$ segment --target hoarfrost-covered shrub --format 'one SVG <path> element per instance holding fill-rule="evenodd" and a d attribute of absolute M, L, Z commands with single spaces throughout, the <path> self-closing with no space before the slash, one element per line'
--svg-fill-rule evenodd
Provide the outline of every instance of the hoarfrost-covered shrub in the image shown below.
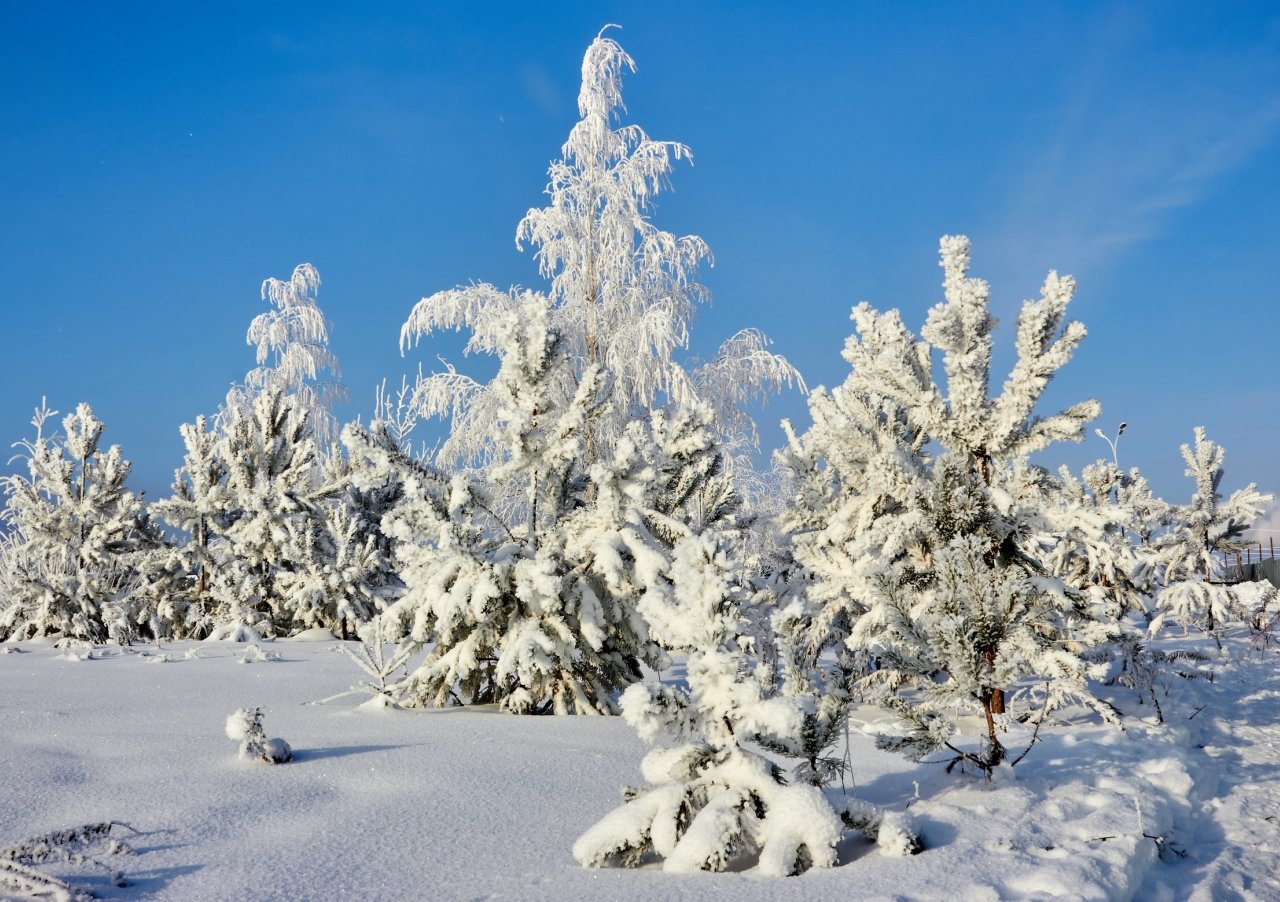
<path fill-rule="evenodd" d="M 239 754 L 240 759 L 257 760 L 272 764 L 286 763 L 292 759 L 292 750 L 288 743 L 280 738 L 267 739 L 263 726 L 263 713 L 260 707 L 239 709 L 227 717 L 225 725 L 226 735 L 232 740 L 240 743 Z"/>
<path fill-rule="evenodd" d="M 61 902 L 79 902 L 96 898 L 93 894 L 66 881 L 43 872 L 38 866 L 51 863 L 93 867 L 107 873 L 115 887 L 128 886 L 123 874 L 100 859 L 99 855 L 131 855 L 134 850 L 124 842 L 111 836 L 112 829 L 119 827 L 136 833 L 129 825 L 114 821 L 105 821 L 52 832 L 6 847 L 0 847 L 0 893 L 14 893 L 18 898 L 52 899 Z"/>

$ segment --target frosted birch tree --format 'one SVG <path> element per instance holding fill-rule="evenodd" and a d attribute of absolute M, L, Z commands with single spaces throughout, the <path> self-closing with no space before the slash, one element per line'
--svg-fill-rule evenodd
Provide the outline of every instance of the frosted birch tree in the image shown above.
<path fill-rule="evenodd" d="M 257 366 L 248 372 L 242 384 L 232 386 L 218 424 L 225 427 L 236 412 L 249 412 L 257 396 L 270 389 L 280 389 L 292 395 L 300 409 L 308 415 L 318 446 L 325 452 L 337 443 L 339 426 L 332 412 L 332 405 L 347 400 L 348 393 L 341 381 L 341 372 L 336 356 L 329 350 L 329 326 L 315 300 L 321 283 L 317 270 L 308 262 L 297 266 L 288 281 L 271 277 L 262 282 L 261 298 L 273 308 L 251 320 L 246 337 L 247 343 L 255 348 Z"/>
<path fill-rule="evenodd" d="M 583 61 L 578 121 L 549 171 L 548 206 L 531 209 L 517 227 L 516 246 L 532 245 L 553 307 L 550 326 L 560 337 L 571 365 L 556 374 L 554 389 L 566 403 L 587 371 L 599 370 L 611 385 L 609 400 L 585 428 L 585 453 L 588 463 L 605 457 L 634 414 L 668 402 L 712 404 L 719 430 L 732 442 L 751 441 L 755 427 L 738 405 L 802 380 L 787 360 L 767 350 L 768 339 L 757 330 L 743 330 L 725 342 L 712 360 L 689 368 L 675 355 L 687 345 L 696 306 L 707 299 L 707 290 L 695 280 L 697 265 L 711 254 L 698 236 L 680 236 L 658 229 L 650 220 L 655 195 L 666 186 L 675 162 L 691 156 L 687 146 L 652 139 L 637 125 L 614 125 L 624 108 L 621 93 L 622 72 L 634 69 L 633 60 L 603 31 L 588 48 Z M 490 425 L 503 408 L 491 385 L 481 384 L 451 368 L 418 378 L 414 403 L 423 415 L 451 417 L 451 434 L 439 451 L 440 463 L 488 463 L 503 452 Z M 417 303 L 400 332 L 402 351 L 439 329 L 469 330 L 467 353 L 497 354 L 499 331 L 512 308 L 535 301 L 538 292 L 506 292 L 483 282 L 440 292 Z"/>

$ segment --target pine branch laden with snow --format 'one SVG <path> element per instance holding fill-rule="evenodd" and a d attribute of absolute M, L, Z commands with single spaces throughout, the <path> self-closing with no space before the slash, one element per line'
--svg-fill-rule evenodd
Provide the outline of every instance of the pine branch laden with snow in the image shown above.
<path fill-rule="evenodd" d="M 1093 592 L 1092 572 L 1070 582 L 1053 573 L 1046 558 L 1065 515 L 1052 477 L 1027 463 L 1027 455 L 1062 439 L 1079 439 L 1098 404 L 1086 401 L 1044 419 L 1033 412 L 1048 383 L 1085 335 L 1084 327 L 1065 318 L 1074 283 L 1051 272 L 1037 301 L 1026 301 L 1017 322 L 1017 359 L 998 396 L 989 395 L 994 319 L 989 312 L 987 283 L 969 276 L 969 240 L 957 236 L 941 240 L 945 300 L 930 310 L 919 341 L 905 328 L 897 311 L 881 313 L 863 303 L 852 310 L 856 329 L 843 351 L 852 373 L 841 388 L 811 394 L 812 428 L 782 455 L 798 495 L 814 512 L 795 515 L 789 524 L 794 558 L 813 582 L 808 597 L 814 651 L 841 640 L 851 649 L 874 656 L 879 666 L 862 681 L 864 689 L 877 693 L 901 717 L 906 733 L 885 743 L 918 757 L 945 746 L 987 770 L 1004 759 L 1000 735 L 1008 691 L 1029 681 L 1044 686 L 1049 705 L 1074 697 L 1109 718 L 1110 708 L 1093 697 L 1085 681 L 1102 669 L 1081 654 L 1115 636 L 1119 602 L 1112 591 Z M 956 717 L 975 710 L 985 720 L 983 747 L 976 752 L 953 745 Z M 1077 529 L 1075 549 L 1107 551 L 1105 523 Z M 934 352 L 941 361 L 941 378 L 934 380 Z"/>
<path fill-rule="evenodd" d="M 622 697 L 623 716 L 648 743 L 662 737 L 677 744 L 651 750 L 640 765 L 649 789 L 627 791 L 628 800 L 589 829 L 574 845 L 574 856 L 583 866 L 639 865 L 652 855 L 662 858 L 664 869 L 673 872 L 722 871 L 744 856 L 759 853 L 759 872 L 773 876 L 795 875 L 811 867 L 833 867 L 844 825 L 817 786 L 785 784 L 777 767 L 751 746 L 800 734 L 802 726 L 801 710 L 788 699 L 769 696 L 738 644 L 740 603 L 745 594 L 727 537 L 710 530 L 681 540 L 675 550 L 668 592 L 650 590 L 641 598 L 641 610 L 665 648 L 687 651 L 688 688 L 652 683 L 631 685 Z"/>
<path fill-rule="evenodd" d="M 1186 473 L 1196 484 L 1190 503 L 1174 508 L 1174 526 L 1155 542 L 1155 560 L 1161 575 L 1161 587 L 1156 597 L 1159 616 L 1152 622 L 1151 632 L 1156 633 L 1167 618 L 1214 633 L 1227 620 L 1247 617 L 1240 594 L 1234 587 L 1222 584 L 1223 554 L 1243 549 L 1243 534 L 1261 514 L 1273 496 L 1259 492 L 1254 483 L 1234 492 L 1224 502 L 1220 488 L 1223 477 L 1224 449 L 1207 438 L 1203 427 L 1195 427 L 1194 445 L 1182 444 L 1181 453 L 1187 466 Z"/>
<path fill-rule="evenodd" d="M 768 350 L 769 339 L 757 330 L 743 330 L 724 343 L 713 360 L 686 368 L 675 356 L 688 345 L 689 331 L 697 306 L 707 298 L 707 290 L 696 281 L 697 266 L 711 255 L 703 239 L 661 231 L 650 220 L 655 195 L 666 186 L 675 162 L 689 157 L 689 149 L 677 143 L 655 141 L 636 125 L 614 125 L 622 110 L 621 83 L 623 71 L 635 69 L 630 56 L 602 32 L 589 47 L 583 60 L 580 117 L 562 148 L 562 158 L 549 166 L 548 206 L 529 210 L 516 229 L 517 246 L 533 245 L 541 276 L 550 281 L 544 298 L 551 303 L 550 327 L 561 337 L 569 363 L 552 384 L 560 405 L 567 405 L 587 372 L 602 372 L 612 389 L 602 411 L 586 426 L 585 455 L 588 466 L 605 458 L 637 410 L 698 402 L 712 404 L 721 441 L 753 443 L 756 429 L 739 405 L 804 381 L 789 362 Z M 493 426 L 506 409 L 490 385 L 480 384 L 447 365 L 444 371 L 419 378 L 413 402 L 422 415 L 450 417 L 451 431 L 436 457 L 443 466 L 499 462 L 506 449 Z M 443 291 L 420 300 L 400 331 L 401 352 L 440 329 L 468 331 L 467 353 L 498 354 L 498 334 L 513 309 L 543 302 L 542 292 L 506 292 L 482 283 Z"/>
<path fill-rule="evenodd" d="M 261 298 L 274 308 L 255 317 L 248 328 L 246 342 L 255 347 L 257 367 L 247 373 L 243 383 L 232 388 L 217 423 L 224 428 L 230 420 L 248 413 L 258 395 L 276 388 L 292 395 L 299 408 L 307 413 L 321 449 L 327 450 L 337 444 L 339 425 L 331 412 L 334 404 L 348 400 L 348 393 L 341 381 L 341 371 L 336 357 L 329 349 L 329 326 L 315 301 L 321 278 L 313 265 L 304 263 L 297 266 L 288 281 L 268 277 L 262 284 Z M 321 379 L 326 371 L 331 378 Z"/>
<path fill-rule="evenodd" d="M 160 537 L 145 517 L 140 499 L 124 487 L 131 468 L 118 446 L 100 447 L 105 426 L 85 403 L 62 421 L 63 434 L 46 436 L 43 425 L 57 413 L 42 406 L 33 420 L 36 437 L 20 444 L 28 475 L 15 474 L 1 479 L 7 500 L 1 517 L 11 532 L 5 552 L 5 572 L 0 577 L 6 607 L 0 608 L 0 639 L 58 635 L 99 643 L 112 639 L 125 644 L 153 630 L 143 591 L 148 556 L 163 545 Z"/>

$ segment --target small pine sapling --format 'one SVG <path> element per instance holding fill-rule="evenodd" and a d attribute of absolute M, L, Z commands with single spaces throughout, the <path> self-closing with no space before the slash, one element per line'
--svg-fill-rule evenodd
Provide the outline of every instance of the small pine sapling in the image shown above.
<path fill-rule="evenodd" d="M 339 645 L 336 649 L 350 658 L 371 678 L 350 689 L 312 704 L 322 704 L 352 695 L 369 694 L 370 698 L 359 707 L 366 708 L 399 708 L 398 697 L 402 690 L 408 662 L 414 655 L 414 647 L 410 642 L 386 643 L 383 620 L 380 615 L 363 626 L 359 633 L 359 643 Z"/>
<path fill-rule="evenodd" d="M 131 468 L 118 446 L 102 447 L 103 424 L 84 403 L 62 421 L 63 433 L 46 436 L 44 426 L 56 413 L 43 404 L 34 415 L 35 439 L 19 443 L 28 473 L 0 477 L 0 486 L 6 497 L 0 520 L 9 536 L 4 555 L 7 572 L 2 577 L 5 598 L 0 603 L 0 640 L 62 635 L 100 644 L 110 639 L 127 645 L 150 619 L 140 587 L 143 581 L 138 565 L 148 552 L 161 544 L 160 537 L 144 515 L 140 498 L 124 487 Z"/>
<path fill-rule="evenodd" d="M 1280 625 L 1280 589 L 1270 584 L 1262 586 L 1255 599 L 1249 606 L 1246 621 L 1251 633 L 1251 642 L 1254 648 L 1261 651 L 1269 647 L 1274 640 L 1275 631 Z"/>
<path fill-rule="evenodd" d="M 1155 548 L 1156 561 L 1161 571 L 1163 585 L 1156 598 L 1160 613 L 1151 625 L 1153 635 L 1169 616 L 1184 625 L 1195 626 L 1210 634 L 1221 648 L 1218 632 L 1225 621 L 1245 616 L 1240 604 L 1240 592 L 1234 587 L 1223 583 L 1218 553 L 1241 550 L 1244 546 L 1243 534 L 1274 496 L 1259 492 L 1253 482 L 1223 500 L 1220 488 L 1223 477 L 1224 449 L 1207 438 L 1203 427 L 1196 427 L 1194 446 L 1183 444 L 1180 452 L 1187 466 L 1185 474 L 1194 480 L 1196 488 L 1190 502 L 1175 509 L 1175 526 L 1159 539 Z"/>
<path fill-rule="evenodd" d="M 797 599 L 773 616 L 772 633 L 783 667 L 783 693 L 798 705 L 801 715 L 800 730 L 794 735 L 760 738 L 761 745 L 767 750 L 798 761 L 792 770 L 791 781 L 824 788 L 838 779 L 843 787 L 851 763 L 848 742 L 848 711 L 851 700 L 851 690 L 859 669 L 848 652 L 841 653 L 829 666 L 822 666 L 811 654 L 807 642 L 812 625 L 808 617 L 803 616 L 803 604 Z"/>
<path fill-rule="evenodd" d="M 918 824 L 909 813 L 884 811 L 856 798 L 847 798 L 838 811 L 846 827 L 859 833 L 869 841 L 875 842 L 881 855 L 888 857 L 904 857 L 920 853 L 924 847 Z"/>
<path fill-rule="evenodd" d="M 677 547 L 672 568 L 673 591 L 663 598 L 658 592 L 646 593 L 640 609 L 666 648 L 687 650 L 688 687 L 636 683 L 622 695 L 623 716 L 647 742 L 666 734 L 678 744 L 649 751 L 640 767 L 651 788 L 626 790 L 626 802 L 598 822 L 574 843 L 573 856 L 586 867 L 637 866 L 652 854 L 664 858 L 664 869 L 671 872 L 722 871 L 745 855 L 759 852 L 759 872 L 773 876 L 795 875 L 813 867 L 833 867 L 844 825 L 819 788 L 809 785 L 785 785 L 779 768 L 750 746 L 764 740 L 798 734 L 802 722 L 797 706 L 784 697 L 769 697 L 737 640 L 742 587 L 737 584 L 723 538 L 708 533 L 688 538 Z"/>
<path fill-rule="evenodd" d="M 279 764 L 291 761 L 293 757 L 291 747 L 285 740 L 278 738 L 267 739 L 263 726 L 263 713 L 260 707 L 239 709 L 227 717 L 225 725 L 226 736 L 231 739 L 240 743 L 239 756 L 242 759 L 262 761 L 269 764 Z"/>

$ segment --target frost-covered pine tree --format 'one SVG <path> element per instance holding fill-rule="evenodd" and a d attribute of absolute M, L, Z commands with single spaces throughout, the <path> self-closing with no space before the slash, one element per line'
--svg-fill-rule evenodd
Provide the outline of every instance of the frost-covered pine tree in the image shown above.
<path fill-rule="evenodd" d="M 191 424 L 184 424 L 179 428 L 185 448 L 183 465 L 175 471 L 171 497 L 155 501 L 150 508 L 150 514 L 186 536 L 169 553 L 179 577 L 172 581 L 158 606 L 158 614 L 174 638 L 204 637 L 219 625 L 219 600 L 237 592 L 244 578 L 236 578 L 241 569 L 225 533 L 234 506 L 227 483 L 229 465 L 225 457 L 224 436 L 211 428 L 207 418 L 201 415 Z"/>
<path fill-rule="evenodd" d="M 1152 494 L 1147 481 L 1136 468 L 1123 472 L 1114 462 L 1101 460 L 1085 467 L 1078 478 L 1066 466 L 1060 467 L 1048 514 L 1055 542 L 1046 550 L 1045 561 L 1050 570 L 1071 585 L 1080 587 L 1100 598 L 1118 603 L 1121 614 L 1141 616 L 1144 628 L 1152 615 L 1151 604 L 1156 572 L 1144 539 L 1150 535 L 1152 514 L 1161 503 Z"/>
<path fill-rule="evenodd" d="M 596 597 L 574 593 L 560 535 L 561 520 L 577 503 L 586 478 L 580 467 L 582 425 L 596 407 L 603 385 L 598 370 L 589 370 L 570 404 L 561 405 L 553 384 L 568 363 L 559 335 L 548 329 L 549 304 L 536 302 L 512 310 L 499 333 L 504 362 L 491 388 L 502 404 L 498 440 L 510 449 L 504 464 L 493 471 L 492 488 L 461 472 L 451 478 L 354 426 L 343 433 L 353 459 L 369 458 L 364 479 L 377 478 L 377 470 L 390 471 L 404 486 L 406 501 L 385 517 L 381 528 L 394 540 L 397 569 L 406 586 L 406 594 L 389 609 L 383 620 L 418 648 L 432 645 L 428 657 L 406 682 L 406 701 L 419 704 L 494 703 L 514 712 L 592 712 L 612 710 L 611 693 L 637 677 L 644 625 L 619 607 L 603 608 Z"/>
<path fill-rule="evenodd" d="M 646 742 L 664 738 L 675 744 L 652 749 L 640 765 L 649 788 L 626 790 L 627 802 L 607 815 L 578 839 L 572 852 L 583 866 L 638 865 L 652 854 L 662 858 L 664 870 L 676 872 L 721 871 L 744 856 L 759 853 L 759 871 L 775 876 L 793 875 L 812 867 L 832 867 L 844 828 L 839 817 L 818 787 L 805 784 L 787 785 L 778 767 L 755 748 L 761 743 L 775 744 L 802 731 L 801 709 L 790 699 L 773 695 L 759 678 L 738 640 L 742 627 L 740 608 L 746 592 L 732 543 L 713 529 L 681 540 L 674 551 L 669 589 L 645 592 L 639 607 L 663 646 L 687 653 L 687 687 L 656 683 L 634 684 L 622 696 L 623 715 Z"/>
<path fill-rule="evenodd" d="M 1150 646 L 1149 626 L 1156 614 L 1154 597 L 1159 581 L 1151 538 L 1166 524 L 1168 505 L 1155 496 L 1137 468 L 1123 471 L 1114 460 L 1101 460 L 1084 468 L 1079 478 L 1061 466 L 1048 515 L 1054 540 L 1046 549 L 1045 563 L 1053 574 L 1083 591 L 1100 604 L 1113 603 L 1118 606 L 1117 634 L 1110 644 L 1089 653 L 1097 661 L 1110 661 L 1106 683 L 1118 683 L 1137 690 L 1139 704 L 1150 702 L 1160 720 L 1164 715 L 1154 683 L 1161 672 L 1171 670 L 1188 679 L 1195 673 L 1184 665 L 1195 654 L 1180 652 L 1172 654 Z"/>
<path fill-rule="evenodd" d="M 859 356 L 876 350 L 887 338 L 906 340 L 899 323 L 891 317 L 880 321 L 864 320 L 861 341 L 849 340 L 844 355 L 854 369 L 846 383 L 830 391 L 820 386 L 808 396 L 813 424 L 803 436 L 797 436 L 788 421 L 783 423 L 789 446 L 775 454 L 792 495 L 781 516 L 780 530 L 789 538 L 793 589 L 800 605 L 786 631 L 797 655 L 805 650 L 812 666 L 828 647 L 848 657 L 847 639 L 854 623 L 867 609 L 866 568 L 882 558 L 899 559 L 910 554 L 918 534 L 919 516 L 908 503 L 927 474 L 929 460 L 923 449 L 928 436 L 907 418 L 906 409 L 888 397 L 869 395 L 859 372 Z M 876 335 L 876 329 L 888 329 L 888 335 Z"/>
<path fill-rule="evenodd" d="M 245 340 L 255 348 L 257 366 L 246 375 L 243 383 L 232 387 L 218 423 L 225 428 L 235 416 L 247 414 L 252 408 L 255 398 L 266 391 L 279 389 L 293 396 L 295 405 L 308 416 L 318 446 L 325 452 L 337 444 L 339 425 L 332 413 L 332 405 L 347 400 L 348 393 L 341 381 L 341 371 L 336 357 L 329 348 L 328 324 L 314 299 L 321 283 L 317 270 L 308 262 L 297 266 L 288 281 L 268 277 L 262 284 L 260 297 L 274 308 L 251 320 Z M 321 378 L 326 371 L 330 378 Z"/>
<path fill-rule="evenodd" d="M 749 441 L 755 429 L 738 404 L 802 380 L 785 358 L 767 351 L 768 339 L 757 330 L 744 330 L 726 341 L 712 361 L 689 369 L 675 358 L 686 345 L 695 308 L 708 294 L 696 280 L 696 265 L 710 254 L 703 239 L 660 231 L 650 220 L 654 196 L 667 184 L 675 162 L 690 155 L 682 144 L 652 140 L 639 126 L 614 124 L 623 108 L 621 74 L 635 65 L 621 47 L 602 32 L 590 45 L 583 60 L 579 109 L 581 116 L 549 171 L 548 206 L 530 210 L 517 228 L 517 245 L 532 244 L 552 307 L 550 327 L 559 335 L 570 365 L 555 374 L 553 389 L 566 405 L 589 369 L 605 373 L 612 391 L 586 427 L 584 453 L 588 465 L 605 457 L 637 410 L 698 401 L 712 405 L 722 437 Z M 492 388 L 452 369 L 419 378 L 414 401 L 423 415 L 451 417 L 451 434 L 438 453 L 441 464 L 488 462 L 505 452 L 492 425 L 506 408 Z M 468 329 L 467 353 L 497 354 L 501 349 L 499 335 L 512 308 L 538 302 L 539 292 L 504 292 L 489 284 L 474 284 L 434 294 L 417 303 L 401 330 L 402 350 L 439 329 Z"/>
<path fill-rule="evenodd" d="M 986 770 L 1004 759 L 1000 733 L 1007 691 L 1030 680 L 1047 693 L 1049 704 L 1071 695 L 1109 715 L 1084 682 L 1095 670 L 1081 653 L 1114 634 L 1115 602 L 1097 599 L 1051 575 L 1043 559 L 1052 525 L 1046 515 L 1055 486 L 1047 473 L 1027 463 L 1027 456 L 1063 439 L 1079 440 L 1086 422 L 1098 414 L 1096 401 L 1083 402 L 1046 418 L 1034 410 L 1053 374 L 1067 362 L 1086 330 L 1064 317 L 1075 283 L 1050 272 L 1038 300 L 1024 303 L 1016 328 L 1017 361 L 997 396 L 988 391 L 995 320 L 988 311 L 988 285 L 968 275 L 969 242 L 959 236 L 941 239 L 945 300 L 930 310 L 919 341 L 904 327 L 896 310 L 883 315 L 863 303 L 852 311 L 857 330 L 844 352 L 854 371 L 833 401 L 819 393 L 809 454 L 832 455 L 816 474 L 832 480 L 829 507 L 834 533 L 817 528 L 796 541 L 796 559 L 823 574 L 819 600 L 828 595 L 849 622 L 847 646 L 875 657 L 876 668 L 866 680 L 902 718 L 906 733 L 885 743 L 919 757 L 944 745 Z M 951 744 L 957 714 L 978 713 L 985 724 L 983 748 L 975 752 Z M 945 382 L 934 381 L 933 355 L 940 357 Z"/>
<path fill-rule="evenodd" d="M 389 565 L 389 544 L 377 527 L 382 514 L 397 498 L 398 487 L 357 490 L 351 475 L 351 465 L 339 454 L 321 459 L 309 430 L 309 417 L 295 408 L 296 399 L 278 388 L 260 394 L 251 413 L 231 419 L 226 435 L 210 429 L 204 416 L 181 428 L 187 450 L 183 467 L 176 472 L 173 495 L 152 505 L 152 512 L 186 537 L 169 554 L 182 578 L 172 581 L 168 595 L 160 601 L 160 613 L 176 637 L 232 634 L 248 625 L 277 634 L 323 626 L 344 637 L 379 611 L 388 595 L 395 595 L 396 579 Z"/>
<path fill-rule="evenodd" d="M 504 452 L 484 477 L 471 471 L 450 477 L 355 426 L 343 434 L 353 458 L 372 461 L 356 471 L 359 486 L 391 474 L 404 485 L 406 501 L 383 518 L 382 529 L 394 542 L 395 564 L 407 589 L 382 618 L 392 631 L 430 652 L 405 685 L 406 702 L 421 704 L 494 703 L 514 712 L 612 712 L 614 692 L 639 678 L 641 662 L 656 663 L 658 650 L 636 608 L 638 598 L 666 580 L 673 543 L 733 514 L 706 408 L 679 407 L 630 422 L 606 459 L 585 465 L 585 427 L 602 408 L 608 387 L 598 367 L 585 370 L 569 402 L 560 394 L 558 380 L 573 364 L 567 347 L 553 327 L 550 302 L 536 299 L 511 311 L 497 334 L 503 364 L 489 391 L 501 404 L 490 442 Z"/>
<path fill-rule="evenodd" d="M 378 614 L 391 594 L 397 594 L 389 561 L 382 553 L 380 533 L 369 529 L 362 510 L 354 505 L 350 496 L 345 493 L 336 496 L 314 498 L 306 503 L 306 520 L 296 539 L 301 551 L 300 559 L 278 577 L 281 592 L 286 596 L 294 630 L 325 628 L 342 638 L 349 638 L 358 626 L 368 622 Z"/>
<path fill-rule="evenodd" d="M 16 474 L 3 479 L 7 502 L 2 516 L 12 533 L 6 580 L 8 591 L 0 609 L 0 639 L 58 635 L 100 643 L 110 638 L 125 643 L 150 631 L 153 619 L 141 592 L 143 556 L 160 546 L 161 540 L 146 518 L 141 500 L 124 486 L 131 467 L 117 446 L 101 447 L 104 426 L 87 404 L 81 404 L 62 421 L 63 433 L 46 436 L 44 426 L 57 413 L 42 405 L 32 421 L 37 430 L 34 439 L 20 444 L 26 459 L 27 475 Z"/>
<path fill-rule="evenodd" d="M 1156 540 L 1155 556 L 1162 584 L 1156 599 L 1160 614 L 1151 626 L 1155 632 L 1169 616 L 1186 625 L 1193 625 L 1213 633 L 1226 621 L 1239 616 L 1238 594 L 1233 587 L 1221 583 L 1223 563 L 1219 555 L 1244 548 L 1243 534 L 1272 499 L 1271 495 L 1260 493 L 1253 483 L 1234 492 L 1224 502 L 1220 489 L 1224 473 L 1222 465 L 1225 454 L 1223 448 L 1207 438 L 1203 427 L 1195 427 L 1194 445 L 1182 444 L 1181 453 L 1187 467 L 1185 473 L 1196 483 L 1190 503 L 1174 508 L 1174 526 Z"/>
<path fill-rule="evenodd" d="M 311 433 L 307 413 L 294 405 L 292 396 L 276 385 L 257 395 L 250 410 L 238 412 L 227 426 L 220 455 L 226 467 L 225 500 L 229 507 L 222 513 L 221 537 L 228 545 L 221 572 L 210 587 L 215 635 L 232 635 L 246 627 L 264 635 L 286 635 L 306 621 L 297 622 L 298 606 L 290 585 L 313 558 L 310 540 L 315 515 L 310 499 L 319 478 L 319 452 Z"/>

